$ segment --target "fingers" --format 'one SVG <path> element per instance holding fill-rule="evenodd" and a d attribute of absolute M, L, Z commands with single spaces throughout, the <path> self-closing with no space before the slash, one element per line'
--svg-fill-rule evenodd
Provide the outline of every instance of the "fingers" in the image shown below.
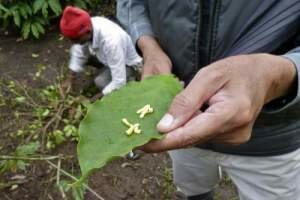
<path fill-rule="evenodd" d="M 175 149 L 188 147 L 196 144 L 203 143 L 209 140 L 219 134 L 227 131 L 223 129 L 228 122 L 231 118 L 230 109 L 222 109 L 224 105 L 219 105 L 217 109 L 212 109 L 216 112 L 206 112 L 199 114 L 194 117 L 184 125 L 166 134 L 165 139 L 157 140 L 153 141 L 142 147 L 142 150 L 146 152 L 158 152 Z"/>
<path fill-rule="evenodd" d="M 157 129 L 162 132 L 169 132 L 181 126 L 187 122 L 200 108 L 207 100 L 223 87 L 227 80 L 225 76 L 220 71 L 213 69 L 214 71 L 208 68 L 203 70 L 200 70 L 190 84 L 180 93 L 176 96 L 170 106 L 169 110 L 165 116 L 161 120 L 157 125 Z"/>
<path fill-rule="evenodd" d="M 251 133 L 254 122 L 241 127 L 239 127 L 227 133 L 221 134 L 212 139 L 211 143 L 212 142 L 216 144 L 220 144 L 232 146 L 237 146 L 245 143 L 249 141 L 251 137 Z"/>
<path fill-rule="evenodd" d="M 185 148 L 196 144 L 200 144 L 210 140 L 214 142 L 235 145 L 241 144 L 246 142 L 250 139 L 252 127 L 254 122 L 252 115 L 247 114 L 250 112 L 241 112 L 245 109 L 245 104 L 241 103 L 237 100 L 228 101 L 225 97 L 213 96 L 214 101 L 205 112 L 195 115 L 186 123 L 182 126 L 174 130 L 167 133 L 165 139 L 154 141 L 142 147 L 143 150 L 147 152 L 157 152 L 181 148 Z"/>

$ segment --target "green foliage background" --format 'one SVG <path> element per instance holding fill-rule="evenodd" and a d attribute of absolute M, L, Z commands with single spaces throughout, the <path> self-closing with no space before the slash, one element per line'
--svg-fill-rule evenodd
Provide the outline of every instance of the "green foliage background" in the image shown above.
<path fill-rule="evenodd" d="M 63 9 L 66 5 L 73 5 L 85 9 L 89 9 L 93 8 L 96 9 L 103 4 L 114 5 L 114 0 L 0 0 L 0 26 L 6 29 L 11 28 L 15 28 L 19 31 L 24 39 L 26 39 L 32 36 L 38 38 L 45 33 L 45 28 L 49 25 L 51 20 L 58 19 L 62 13 Z"/>

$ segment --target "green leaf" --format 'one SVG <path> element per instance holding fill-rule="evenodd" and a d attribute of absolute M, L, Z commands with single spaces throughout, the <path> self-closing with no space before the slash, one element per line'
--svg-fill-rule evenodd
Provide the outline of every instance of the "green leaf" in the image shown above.
<path fill-rule="evenodd" d="M 60 144 L 64 142 L 65 140 L 64 133 L 62 131 L 58 130 L 54 131 L 53 133 L 55 140 L 55 144 L 59 145 Z"/>
<path fill-rule="evenodd" d="M 79 162 L 83 176 L 81 180 L 84 180 L 92 170 L 102 167 L 111 160 L 125 155 L 136 147 L 147 143 L 152 139 L 160 139 L 164 136 L 157 131 L 156 126 L 159 121 L 168 109 L 169 105 L 176 94 L 182 90 L 182 86 L 177 79 L 169 75 L 161 75 L 159 76 L 150 77 L 140 82 L 131 82 L 119 90 L 112 93 L 97 101 L 88 108 L 87 114 L 80 124 L 79 132 L 80 138 L 77 149 L 78 153 Z M 120 121 L 125 118 L 132 123 L 139 123 L 142 133 L 129 136 L 125 134 L 127 127 Z M 142 120 L 136 112 L 147 104 L 154 108 L 154 112 L 145 116 Z"/>
<path fill-rule="evenodd" d="M 63 190 L 63 191 L 68 192 L 71 190 L 73 199 L 76 200 L 82 200 L 84 199 L 84 195 L 86 191 L 85 187 L 84 187 L 83 183 L 81 184 L 76 185 L 72 185 L 71 182 L 65 180 L 61 180 L 58 186 L 58 187 Z"/>
<path fill-rule="evenodd" d="M 36 28 L 36 24 L 31 24 L 31 31 L 34 37 L 38 39 L 40 34 L 37 27 Z"/>
<path fill-rule="evenodd" d="M 33 4 L 33 12 L 36 13 L 40 10 L 41 10 L 44 4 L 46 4 L 48 3 L 44 0 L 35 0 Z"/>
<path fill-rule="evenodd" d="M 60 15 L 60 14 L 62 11 L 61 4 L 59 0 L 48 0 L 48 3 L 52 11 L 54 12 L 56 16 Z"/>
<path fill-rule="evenodd" d="M 46 117 L 50 114 L 50 110 L 49 109 L 45 109 L 42 114 L 42 117 Z"/>
<path fill-rule="evenodd" d="M 21 16 L 25 19 L 29 18 L 28 17 L 28 14 L 26 9 L 24 7 L 20 7 L 19 10 Z"/>
<path fill-rule="evenodd" d="M 41 25 L 46 25 L 48 23 L 48 19 L 46 18 L 39 17 L 35 17 L 35 21 Z"/>
<path fill-rule="evenodd" d="M 74 5 L 81 8 L 86 9 L 87 9 L 87 4 L 82 0 L 74 0 Z"/>
<path fill-rule="evenodd" d="M 34 23 L 39 33 L 45 34 L 45 29 L 44 28 L 40 23 L 36 22 Z"/>
<path fill-rule="evenodd" d="M 18 169 L 25 170 L 26 168 L 26 163 L 25 162 L 21 160 L 17 160 L 16 163 L 16 168 Z"/>
<path fill-rule="evenodd" d="M 21 30 L 23 38 L 27 39 L 29 35 L 30 32 L 31 22 L 27 20 L 28 21 L 25 21 L 22 27 L 22 32 Z"/>
<path fill-rule="evenodd" d="M 27 12 L 30 16 L 31 15 L 33 14 L 33 10 L 32 9 L 29 5 L 30 4 L 24 3 L 23 5 L 25 6 L 22 6 Z"/>
<path fill-rule="evenodd" d="M 19 96 L 21 97 L 16 97 L 15 99 L 17 103 L 24 103 L 26 100 L 27 99 L 23 96 Z"/>
<path fill-rule="evenodd" d="M 40 54 L 32 53 L 31 57 L 32 55 L 32 58 L 38 58 L 40 56 L 38 55 Z"/>
<path fill-rule="evenodd" d="M 17 160 L 5 160 L 1 162 L 0 165 L 0 173 L 2 173 L 8 171 L 16 171 L 17 169 Z"/>
<path fill-rule="evenodd" d="M 75 120 L 79 120 L 83 114 L 82 107 L 82 106 L 83 105 L 79 104 L 76 109 L 76 114 L 75 112 L 74 118 Z"/>
<path fill-rule="evenodd" d="M 13 12 L 13 16 L 14 22 L 19 28 L 21 24 L 20 13 L 17 11 L 19 10 L 15 10 Z"/>
<path fill-rule="evenodd" d="M 9 11 L 5 6 L 4 8 L 3 4 L 0 4 L 0 10 L 4 11 L 5 12 L 9 12 Z"/>
<path fill-rule="evenodd" d="M 39 147 L 39 143 L 37 142 L 32 142 L 27 144 L 21 145 L 19 145 L 16 150 L 15 153 L 16 156 L 25 156 L 34 154 L 38 149 Z"/>
<path fill-rule="evenodd" d="M 42 8 L 42 13 L 44 18 L 47 18 L 48 16 L 48 4 L 44 4 Z"/>

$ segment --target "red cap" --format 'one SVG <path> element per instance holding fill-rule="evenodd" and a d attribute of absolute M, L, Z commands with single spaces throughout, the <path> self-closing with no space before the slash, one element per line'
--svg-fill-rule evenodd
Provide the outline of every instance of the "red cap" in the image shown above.
<path fill-rule="evenodd" d="M 70 6 L 68 6 L 64 9 L 62 17 L 60 21 L 60 27 L 62 34 L 66 37 L 73 39 L 79 38 L 79 37 L 92 30 L 92 24 L 91 19 L 89 13 L 79 8 L 74 7 Z"/>

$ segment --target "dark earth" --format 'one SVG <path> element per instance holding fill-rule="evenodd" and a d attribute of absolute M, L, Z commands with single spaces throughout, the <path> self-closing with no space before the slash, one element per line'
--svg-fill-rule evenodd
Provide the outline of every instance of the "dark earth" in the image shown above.
<path fill-rule="evenodd" d="M 167 153 L 162 153 L 158 154 L 143 154 L 140 159 L 133 161 L 123 158 L 112 162 L 102 169 L 97 171 L 90 176 L 89 183 L 90 188 L 105 200 L 159 200 L 172 199 L 176 200 L 184 199 L 176 190 L 172 182 L 172 177 L 171 162 Z M 70 44 L 67 40 L 59 40 L 60 36 L 57 30 L 52 28 L 47 35 L 38 40 L 28 40 L 24 41 L 20 39 L 14 34 L 8 33 L 0 29 L 0 80 L 10 77 L 32 87 L 41 88 L 49 83 L 44 83 L 36 84 L 30 75 L 35 73 L 37 65 L 42 64 L 46 66 L 45 74 L 49 80 L 54 80 L 61 67 L 66 65 L 69 56 L 68 51 Z M 0 187 L 0 200 L 47 200 L 74 199 L 69 193 L 65 198 L 55 185 L 56 179 L 56 170 L 44 161 L 36 161 L 27 167 L 25 171 L 19 170 L 14 173 L 7 173 L 0 175 L 0 183 L 4 184 L 15 181 L 17 186 L 16 188 L 8 187 Z M 5 108 L 0 111 L 0 149 L 0 155 L 5 155 L 17 146 L 17 141 L 10 138 L 9 135 L 15 131 L 19 125 L 14 125 L 13 117 L 5 112 Z M 61 145 L 49 154 L 56 155 L 60 153 L 72 156 L 72 159 L 62 161 L 61 168 L 74 175 L 79 175 L 79 168 L 76 157 L 76 144 L 69 142 Z M 229 179 L 225 177 L 216 191 L 216 200 L 233 200 L 237 198 L 235 189 Z M 91 192 L 87 191 L 84 199 L 91 200 L 97 199 Z M 40 55 L 36 58 L 32 58 L 32 53 Z"/>

